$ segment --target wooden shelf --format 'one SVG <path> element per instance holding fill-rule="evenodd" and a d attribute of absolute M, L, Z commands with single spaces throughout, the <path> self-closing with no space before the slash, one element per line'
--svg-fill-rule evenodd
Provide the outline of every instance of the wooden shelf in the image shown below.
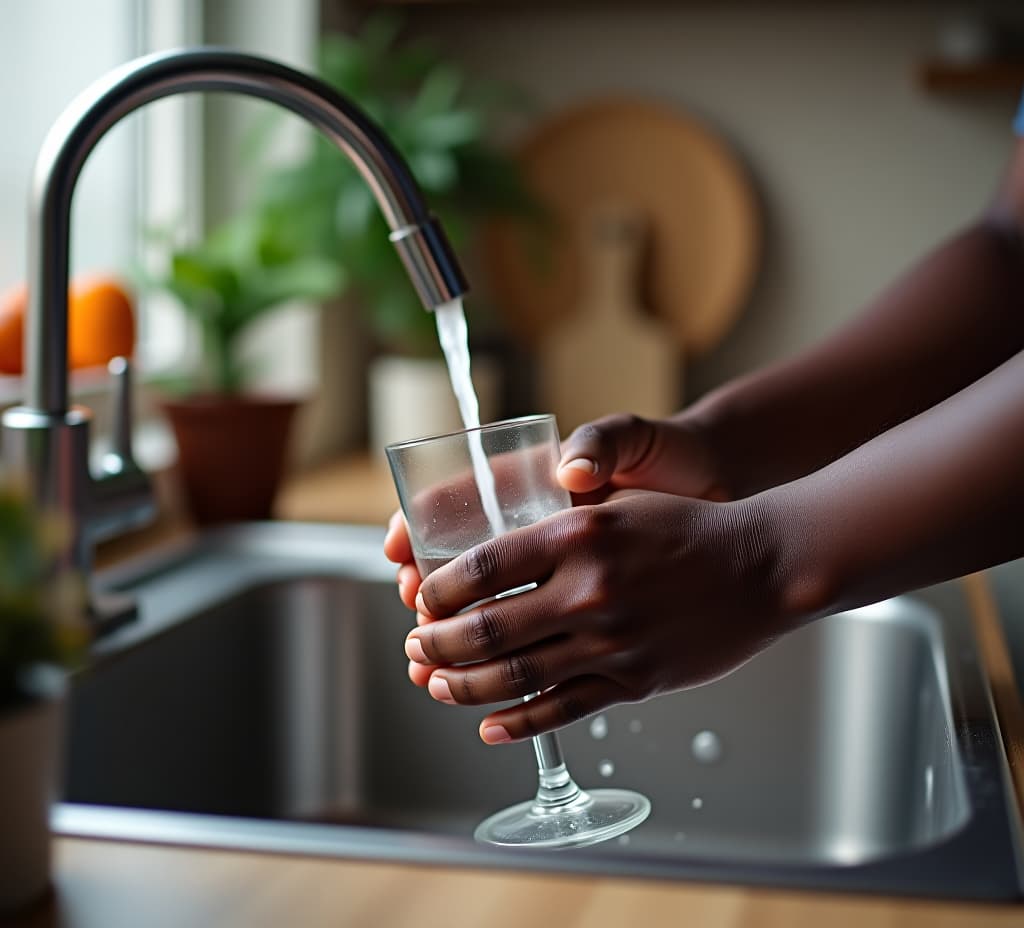
<path fill-rule="evenodd" d="M 1024 87 L 1024 59 L 996 60 L 971 64 L 959 64 L 933 59 L 922 62 L 918 72 L 919 83 L 927 92 L 938 93 L 972 91 L 995 91 L 1020 92 Z"/>

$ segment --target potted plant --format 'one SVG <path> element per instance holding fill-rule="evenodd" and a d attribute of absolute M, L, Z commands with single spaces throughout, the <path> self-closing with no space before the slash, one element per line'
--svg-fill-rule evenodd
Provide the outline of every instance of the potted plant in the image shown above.
<path fill-rule="evenodd" d="M 458 253 L 470 248 L 480 221 L 497 214 L 529 217 L 537 213 L 513 160 L 490 140 L 498 120 L 522 107 L 522 99 L 511 89 L 471 77 L 425 40 L 400 40 L 400 20 L 389 14 L 370 15 L 357 35 L 333 34 L 322 39 L 318 62 L 319 77 L 358 103 L 382 128 L 406 160 Z M 433 314 L 425 313 L 388 238 L 388 230 L 363 179 L 329 142 L 317 137 L 304 156 L 290 164 L 263 169 L 261 207 L 270 216 L 276 233 L 295 252 L 338 262 L 369 326 L 376 354 L 370 369 L 371 444 L 376 447 L 396 438 L 458 426 L 457 413 L 440 352 Z M 479 392 L 485 393 L 487 366 L 475 358 L 474 374 Z M 496 406 L 497 380 L 492 375 L 490 384 Z M 479 301 L 472 300 L 466 310 L 479 311 Z M 429 416 L 440 412 L 444 420 L 432 423 Z"/>
<path fill-rule="evenodd" d="M 50 853 L 49 810 L 58 786 L 64 677 L 63 670 L 83 652 L 87 639 L 81 586 L 76 579 L 58 569 L 54 559 L 62 533 L 53 521 L 36 513 L 20 489 L 5 481 L 0 484 L 0 913 L 25 905 L 43 893 L 49 883 Z"/>
<path fill-rule="evenodd" d="M 292 420 L 300 401 L 294 397 L 262 394 L 252 389 L 252 372 L 241 356 L 242 339 L 254 323 L 291 300 L 325 300 L 341 291 L 344 275 L 336 263 L 314 254 L 298 254 L 276 236 L 268 214 L 257 207 L 241 213 L 210 232 L 197 246 L 170 249 L 165 271 L 148 282 L 173 294 L 196 324 L 202 345 L 200 368 L 189 376 L 163 382 L 168 396 L 160 403 L 171 424 L 178 447 L 178 468 L 186 503 L 194 519 L 200 524 L 269 518 L 285 462 Z"/>

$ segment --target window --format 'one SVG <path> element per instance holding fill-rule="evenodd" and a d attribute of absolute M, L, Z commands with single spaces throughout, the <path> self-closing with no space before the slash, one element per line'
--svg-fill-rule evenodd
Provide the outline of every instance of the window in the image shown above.
<path fill-rule="evenodd" d="M 8 129 L 0 138 L 0 288 L 4 289 L 26 279 L 26 210 L 34 160 L 49 127 L 75 96 L 110 69 L 151 49 L 185 45 L 198 37 L 197 0 L 162 0 L 148 5 L 131 0 L 82 0 L 71 5 L 63 0 L 36 0 L 6 7 L 4 28 L 0 33 L 0 52 L 8 77 L 0 86 L 0 112 Z M 141 250 L 146 226 L 183 218 L 198 222 L 198 117 L 193 99 L 165 100 L 146 108 L 145 114 L 121 121 L 101 141 L 85 165 L 75 191 L 72 215 L 71 274 L 96 271 L 128 276 L 144 258 Z M 146 298 L 140 311 L 139 359 L 147 372 L 180 364 L 187 352 L 187 333 L 178 308 Z"/>

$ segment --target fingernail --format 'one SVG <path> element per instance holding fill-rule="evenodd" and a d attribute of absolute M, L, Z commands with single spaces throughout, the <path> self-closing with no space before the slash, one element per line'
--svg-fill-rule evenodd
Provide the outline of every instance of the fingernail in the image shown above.
<path fill-rule="evenodd" d="M 424 602 L 422 591 L 419 591 L 416 596 L 415 603 L 417 611 L 425 616 L 430 617 L 430 613 Z"/>
<path fill-rule="evenodd" d="M 513 739 L 506 729 L 500 725 L 489 725 L 482 730 L 481 736 L 484 741 L 489 744 L 494 744 L 510 742 Z"/>
<path fill-rule="evenodd" d="M 405 642 L 405 652 L 407 657 L 412 661 L 419 663 L 428 663 L 423 647 L 418 636 L 409 636 Z"/>
<path fill-rule="evenodd" d="M 591 459 L 581 458 L 575 458 L 562 465 L 563 468 L 569 468 L 579 470 L 591 475 L 596 474 L 598 469 L 597 463 Z"/>
<path fill-rule="evenodd" d="M 428 683 L 428 691 L 434 699 L 446 703 L 451 704 L 455 703 L 451 693 L 450 687 L 445 679 L 435 674 L 430 679 Z"/>

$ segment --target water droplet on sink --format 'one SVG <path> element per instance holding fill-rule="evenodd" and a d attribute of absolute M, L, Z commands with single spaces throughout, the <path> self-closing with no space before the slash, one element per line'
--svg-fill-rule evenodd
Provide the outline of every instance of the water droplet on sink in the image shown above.
<path fill-rule="evenodd" d="M 691 805 L 694 810 L 699 810 L 703 808 L 704 800 L 700 797 L 694 797 L 691 802 Z"/>
<path fill-rule="evenodd" d="M 589 731 L 592 738 L 596 740 L 602 740 L 608 735 L 608 726 L 606 718 L 601 714 L 592 720 L 589 727 Z"/>
<path fill-rule="evenodd" d="M 634 719 L 629 722 L 628 727 L 629 732 L 633 734 L 640 734 L 643 730 L 643 722 L 639 719 Z"/>
<path fill-rule="evenodd" d="M 602 760 L 598 766 L 598 770 L 601 776 L 607 778 L 612 776 L 615 771 L 614 763 L 609 760 Z"/>
<path fill-rule="evenodd" d="M 630 835 L 623 835 L 618 838 L 618 843 L 623 846 L 626 846 L 630 844 Z"/>
<path fill-rule="evenodd" d="M 699 763 L 713 763 L 719 760 L 722 754 L 722 742 L 718 735 L 710 730 L 702 730 L 695 735 L 691 744 L 691 750 L 694 757 Z"/>
<path fill-rule="evenodd" d="M 675 833 L 674 838 L 677 841 L 681 841 L 685 840 L 686 836 L 685 832 L 679 831 Z"/>

